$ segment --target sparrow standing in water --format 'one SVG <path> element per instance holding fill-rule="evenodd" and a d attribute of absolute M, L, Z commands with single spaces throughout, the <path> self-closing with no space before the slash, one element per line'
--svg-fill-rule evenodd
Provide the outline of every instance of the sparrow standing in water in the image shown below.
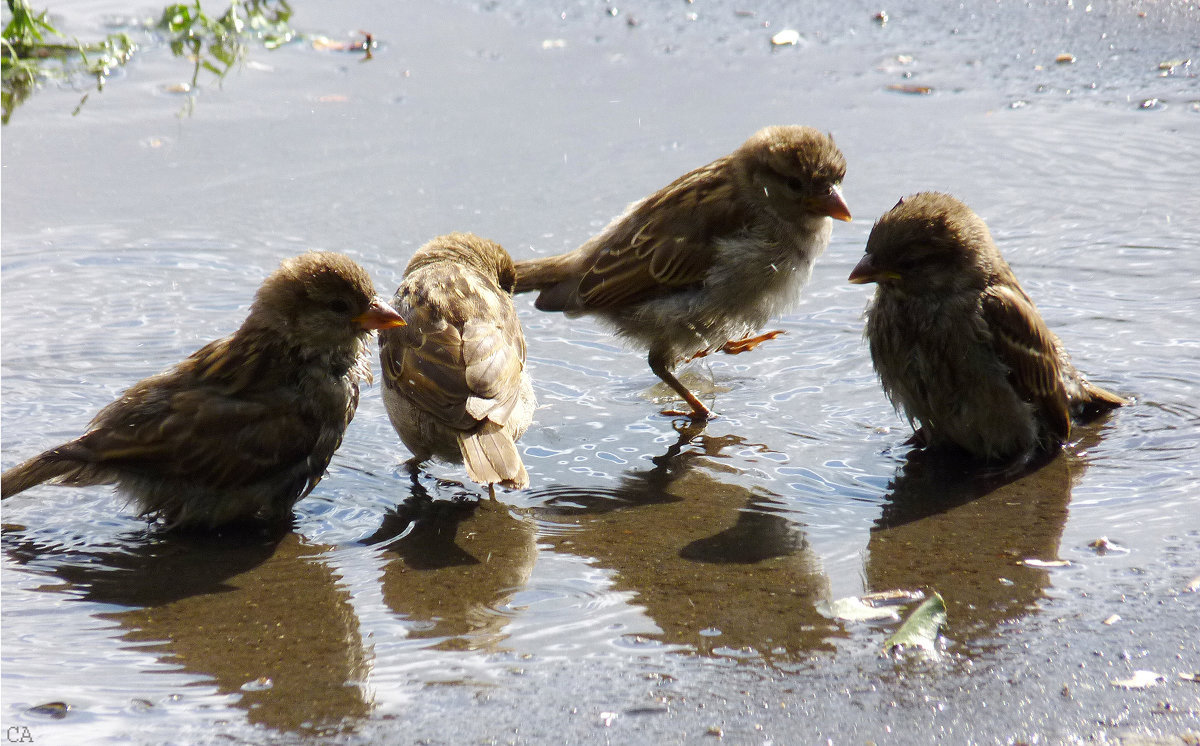
<path fill-rule="evenodd" d="M 262 284 L 241 327 L 233 335 L 210 343 L 173 368 L 139 382 L 98 413 L 83 436 L 45 452 L 2 474 L 2 497 L 7 498 L 40 483 L 82 486 L 114 483 L 133 499 L 142 515 L 154 514 L 172 527 L 210 528 L 245 519 L 286 520 L 293 505 L 317 485 L 357 408 L 360 380 L 370 380 L 368 338 L 373 330 L 404 325 L 404 321 L 374 290 L 368 274 L 347 256 L 314 251 L 288 260 Z"/>
<path fill-rule="evenodd" d="M 511 258 L 500 245 L 470 234 L 454 233 L 431 240 L 416 252 L 391 303 L 409 324 L 380 334 L 380 357 L 384 376 L 383 398 L 393 426 L 414 457 L 410 469 L 432 456 L 455 463 L 464 463 L 469 477 L 480 484 L 524 489 L 530 481 L 515 443 L 530 425 L 536 404 L 531 382 L 525 370 L 526 343 L 511 299 L 516 274 Z"/>
<path fill-rule="evenodd" d="M 560 311 L 571 317 L 590 313 L 611 324 L 621 336 L 648 350 L 650 369 L 688 403 L 692 419 L 706 420 L 712 413 L 672 372 L 679 362 L 719 350 L 736 355 L 782 332 L 775 331 L 749 338 L 770 319 L 793 308 L 818 256 L 828 246 L 833 218 L 848 221 L 852 218 L 839 190 L 846 170 L 845 159 L 830 136 L 804 126 L 779 126 L 762 129 L 730 154 L 690 172 L 631 207 L 596 236 L 568 254 L 517 262 L 517 293 L 540 289 L 535 307 L 544 311 Z"/>
<path fill-rule="evenodd" d="M 864 255 L 848 278 L 851 283 L 877 283 L 876 293 L 867 310 L 866 334 L 875 368 L 890 402 L 919 427 L 914 440 L 935 448 L 951 444 L 982 461 L 1018 461 L 1057 448 L 1069 439 L 1072 420 L 1087 421 L 1126 402 L 1121 397 L 1091 384 L 1074 368 L 1060 340 L 1051 332 L 997 249 L 983 220 L 962 202 L 946 194 L 926 192 L 904 198 L 874 224 Z"/>

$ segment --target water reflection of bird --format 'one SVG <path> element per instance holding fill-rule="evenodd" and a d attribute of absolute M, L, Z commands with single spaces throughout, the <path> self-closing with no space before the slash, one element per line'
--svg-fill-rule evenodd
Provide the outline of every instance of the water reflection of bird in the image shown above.
<path fill-rule="evenodd" d="M 704 655 L 749 655 L 770 660 L 797 659 L 829 646 L 829 638 L 842 633 L 814 610 L 816 601 L 828 598 L 829 584 L 806 542 L 801 524 L 786 515 L 783 502 L 769 493 L 737 484 L 737 471 L 720 463 L 722 449 L 747 445 L 739 436 L 708 437 L 691 428 L 681 431 L 679 441 L 649 469 L 623 475 L 619 488 L 607 490 L 546 490 L 547 503 L 536 511 L 563 527 L 542 538 L 558 552 L 590 558 L 615 571 L 614 588 L 637 592 L 636 600 L 660 627 L 662 642 L 686 645 Z M 714 535 L 713 526 L 729 526 Z"/>
<path fill-rule="evenodd" d="M 871 591 L 924 588 L 939 591 L 946 602 L 954 640 L 966 645 L 1008 620 L 1017 619 L 1033 609 L 1051 580 L 1047 570 L 1022 564 L 1025 559 L 1056 561 L 1074 482 L 1080 478 L 1087 464 L 1069 451 L 1046 456 L 1017 474 L 982 474 L 934 452 L 914 451 L 890 484 L 889 495 L 869 538 L 865 568 L 867 584 Z M 1083 447 L 1099 438 L 1095 430 L 1089 430 L 1079 445 Z"/>
<path fill-rule="evenodd" d="M 996 247 L 984 222 L 970 208 L 950 195 L 926 192 L 906 197 L 877 221 L 867 242 L 866 253 L 849 276 L 849 282 L 879 284 L 867 312 L 866 335 L 876 371 L 891 402 L 919 426 L 917 441 L 935 447 L 954 446 L 981 460 L 1018 462 L 1036 452 L 1055 450 L 1070 439 L 1072 418 L 1085 422 L 1125 402 L 1122 398 L 1090 383 L 1074 368 L 1060 340 L 1052 333 Z"/>
<path fill-rule="evenodd" d="M 5 551 L 21 564 L 48 568 L 67 585 L 44 586 L 45 592 L 67 594 L 99 606 L 102 617 L 120 624 L 120 638 L 144 651 L 151 650 L 162 663 L 211 682 L 221 695 L 236 697 L 236 706 L 245 710 L 249 722 L 278 730 L 314 734 L 329 734 L 370 713 L 360 685 L 368 674 L 363 646 L 350 596 L 325 558 L 333 547 L 310 544 L 300 537 L 282 530 L 270 532 L 229 531 L 216 535 L 162 532 L 111 548 L 88 550 L 58 548 L 34 537 L 6 530 Z"/>
<path fill-rule="evenodd" d="M 807 550 L 805 539 L 794 522 L 786 517 L 785 503 L 764 495 L 751 498 L 739 511 L 734 525 L 715 534 L 689 543 L 679 552 L 682 558 L 696 561 L 723 564 L 752 564 L 775 558 L 798 554 Z"/>
<path fill-rule="evenodd" d="M 806 126 L 765 127 L 730 154 L 694 170 L 632 206 L 596 236 L 568 254 L 517 262 L 517 292 L 541 291 L 536 303 L 538 310 L 564 312 L 569 316 L 592 313 L 615 327 L 619 334 L 647 350 L 651 370 L 687 402 L 692 417 L 703 421 L 711 412 L 672 372 L 679 362 L 717 349 L 731 353 L 746 351 L 779 332 L 745 338 L 794 305 L 816 259 L 830 242 L 831 218 L 850 220 L 850 213 L 839 191 L 846 167 L 845 159 L 830 137 Z"/>
<path fill-rule="evenodd" d="M 451 499 L 434 499 L 421 484 L 414 484 L 412 495 L 387 515 L 379 529 L 363 543 L 382 546 L 384 565 L 382 581 L 383 600 L 392 611 L 417 624 L 410 628 L 409 637 L 437 640 L 437 647 L 480 649 L 498 644 L 511 618 L 499 610 L 513 593 L 525 586 L 536 562 L 537 550 L 534 524 L 498 501 L 478 501 L 470 491 L 448 482 L 440 484 L 441 491 L 453 493 Z"/>
<path fill-rule="evenodd" d="M 409 324 L 380 334 L 380 356 L 383 372 L 383 399 L 393 426 L 414 457 L 410 469 L 431 456 L 464 464 L 469 477 L 477 483 L 523 489 L 530 481 L 515 442 L 530 425 L 536 404 L 530 378 L 525 368 L 526 348 L 524 336 L 511 299 L 515 273 L 511 258 L 500 245 L 470 234 L 455 233 L 433 239 L 414 253 L 392 303 Z"/>
<path fill-rule="evenodd" d="M 402 318 L 375 292 L 368 274 L 347 256 L 314 252 L 286 260 L 261 286 L 242 326 L 232 335 L 210 343 L 173 368 L 139 382 L 98 413 L 83 436 L 45 452 L 3 473 L 2 497 L 7 498 L 42 482 L 79 486 L 115 483 L 136 502 L 141 514 L 155 514 L 172 526 L 207 528 L 251 518 L 286 522 L 294 504 L 317 485 L 357 408 L 360 380 L 371 378 L 366 340 L 373 330 L 404 324 Z"/>
<path fill-rule="evenodd" d="M 654 466 L 649 469 L 632 471 L 621 476 L 619 486 L 615 488 L 581 488 L 568 485 L 555 485 L 535 492 L 532 496 L 540 500 L 541 506 L 539 513 L 546 516 L 567 515 L 578 513 L 602 513 L 630 506 L 659 504 L 684 499 L 670 493 L 667 487 L 691 469 L 693 460 L 700 456 L 708 455 L 717 456 L 724 447 L 742 442 L 737 436 L 709 437 L 698 438 L 702 429 L 690 423 L 676 429 L 678 438 L 664 454 L 650 459 Z"/>

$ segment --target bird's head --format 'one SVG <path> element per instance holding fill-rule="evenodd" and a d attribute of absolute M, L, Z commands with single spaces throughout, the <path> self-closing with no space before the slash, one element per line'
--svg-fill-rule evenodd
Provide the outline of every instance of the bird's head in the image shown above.
<path fill-rule="evenodd" d="M 497 285 L 504 292 L 512 294 L 516 283 L 516 270 L 510 255 L 500 244 L 469 233 L 450 233 L 431 240 L 416 252 L 406 269 L 406 275 L 421 267 L 447 260 L 457 265 L 472 267 Z"/>
<path fill-rule="evenodd" d="M 808 224 L 826 218 L 849 221 L 851 214 L 841 194 L 841 184 L 846 174 L 846 160 L 831 136 L 809 127 L 797 126 L 773 126 L 760 130 L 744 143 L 732 156 L 743 180 L 749 188 L 748 193 L 755 195 L 761 194 L 765 204 L 783 219 L 793 223 Z"/>
<path fill-rule="evenodd" d="M 854 268 L 848 279 L 853 284 L 878 283 L 881 287 L 897 289 L 907 294 L 949 293 L 970 287 L 984 287 L 992 264 L 1000 260 L 987 227 L 983 220 L 961 201 L 949 195 L 935 192 L 922 192 L 903 198 L 876 222 L 868 239 L 865 254 Z"/>
<path fill-rule="evenodd" d="M 405 325 L 404 320 L 384 299 L 376 295 L 371 279 L 364 269 L 348 257 L 333 252 L 310 252 L 287 260 L 264 281 L 257 294 L 247 321 L 252 326 L 280 336 L 286 343 L 318 351 L 338 349 L 353 345 L 374 330 Z"/>

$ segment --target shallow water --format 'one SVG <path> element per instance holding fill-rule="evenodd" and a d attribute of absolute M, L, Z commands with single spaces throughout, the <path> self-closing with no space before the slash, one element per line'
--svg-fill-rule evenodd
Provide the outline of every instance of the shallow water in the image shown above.
<path fill-rule="evenodd" d="M 726 151 L 764 123 L 802 122 L 833 131 L 851 166 L 844 188 L 856 221 L 838 226 L 799 308 L 775 325 L 788 334 L 747 355 L 705 357 L 683 378 L 723 415 L 699 432 L 656 413 L 669 399 L 639 356 L 592 322 L 536 313 L 529 298 L 518 299 L 541 409 L 522 443 L 533 488 L 486 502 L 455 467 L 432 465 L 414 488 L 375 388 L 370 388 L 325 481 L 299 506 L 287 536 L 173 537 L 146 527 L 106 489 L 41 488 L 4 502 L 2 727 L 28 728 L 37 742 L 396 742 L 694 742 L 716 734 L 733 743 L 1068 741 L 1199 730 L 1200 690 L 1178 674 L 1200 670 L 1200 595 L 1184 590 L 1199 571 L 1200 326 L 1200 96 L 1190 67 L 1160 78 L 1158 62 L 1194 55 L 1200 16 L 1183 4 L 967 6 L 941 15 L 901 6 L 881 28 L 865 4 L 832 10 L 776 2 L 746 17 L 727 4 L 604 9 L 576 6 L 359 4 L 296 4 L 295 26 L 336 37 L 364 27 L 383 43 L 372 61 L 297 45 L 252 53 L 244 67 L 187 100 L 161 91 L 191 70 L 152 45 L 72 116 L 82 91 L 47 87 L 18 109 L 3 134 L 2 454 L 4 468 L 80 432 L 93 413 L 128 386 L 236 327 L 259 281 L 284 257 L 312 247 L 349 252 L 390 292 L 414 248 L 438 233 L 467 229 L 500 241 L 517 257 L 572 249 L 635 199 Z M 972 204 L 1082 371 L 1137 401 L 1089 429 L 1045 468 L 1006 485 L 906 461 L 908 429 L 882 397 L 861 339 L 861 312 L 871 289 L 845 284 L 874 219 L 905 193 L 945 189 Z M 877 654 L 898 621 L 846 622 L 822 616 L 823 601 L 887 589 L 939 590 L 949 609 L 946 653 L 932 660 L 892 661 Z M 67 32 L 94 36 L 117 5 L 99 0 L 55 6 Z M 1167 677 L 1150 690 L 1123 690 L 1110 684 L 1142 668 Z M 798 48 L 770 49 L 769 35 L 791 25 L 806 37 Z M 885 90 L 901 82 L 933 86 L 932 96 L 910 96 Z M 29 709 L 51 701 L 71 706 L 61 720 Z M 1120 547 L 1102 555 L 1087 545 L 1104 535 Z M 1024 559 L 1068 560 L 1066 567 L 1029 567 Z M 1054 65 L 1060 50 L 1076 54 L 1075 65 Z"/>

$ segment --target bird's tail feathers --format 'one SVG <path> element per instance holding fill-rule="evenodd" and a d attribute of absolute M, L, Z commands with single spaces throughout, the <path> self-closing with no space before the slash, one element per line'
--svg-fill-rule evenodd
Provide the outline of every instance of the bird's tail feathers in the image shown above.
<path fill-rule="evenodd" d="M 1083 395 L 1077 403 L 1077 411 L 1073 413 L 1080 422 L 1086 423 L 1098 417 L 1109 410 L 1128 404 L 1128 400 L 1114 393 L 1099 387 L 1083 379 L 1081 385 Z"/>
<path fill-rule="evenodd" d="M 516 275 L 515 293 L 519 293 L 546 289 L 567 280 L 574 272 L 576 263 L 574 253 L 562 255 L 524 260 L 515 263 Z"/>
<path fill-rule="evenodd" d="M 0 477 L 0 499 L 6 499 L 39 484 L 46 482 L 72 486 L 83 486 L 108 483 L 112 480 L 105 474 L 100 473 L 95 464 L 82 461 L 63 451 L 69 446 L 65 446 L 47 451 L 3 473 Z"/>
<path fill-rule="evenodd" d="M 504 432 L 503 426 L 489 420 L 472 432 L 458 434 L 458 441 L 468 476 L 475 482 L 486 485 L 496 484 L 513 489 L 523 489 L 529 486 L 529 478 L 515 444 L 510 436 Z"/>

